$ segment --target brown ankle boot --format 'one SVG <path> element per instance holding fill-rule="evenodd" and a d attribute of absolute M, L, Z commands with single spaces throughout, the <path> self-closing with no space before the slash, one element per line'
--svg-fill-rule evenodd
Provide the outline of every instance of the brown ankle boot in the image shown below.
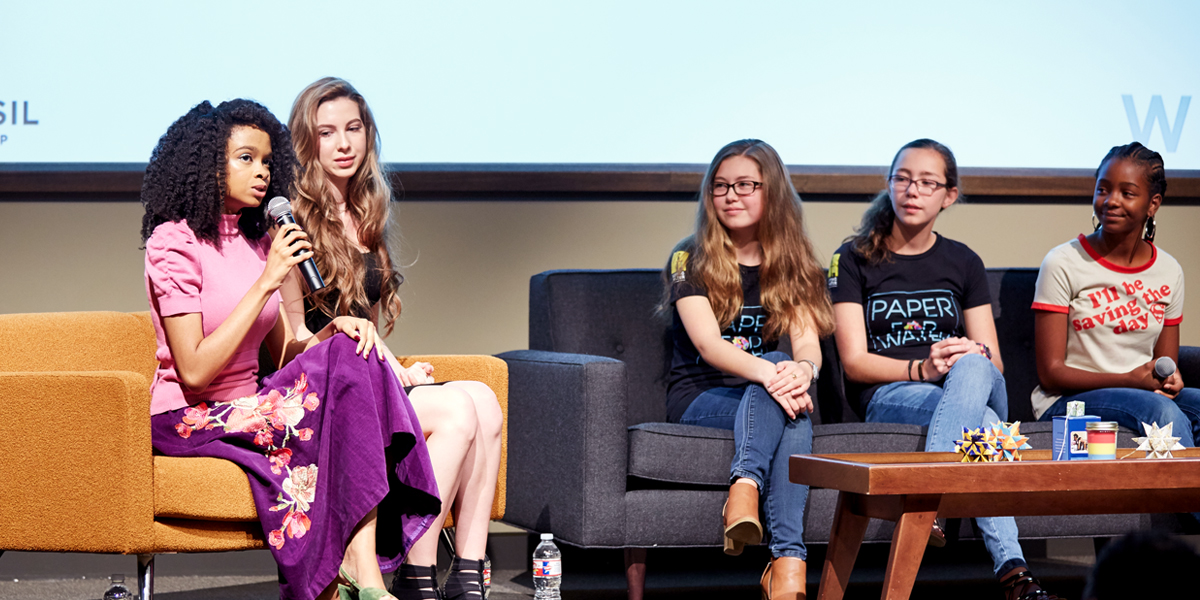
<path fill-rule="evenodd" d="M 806 562 L 798 558 L 788 557 L 780 557 L 772 560 L 761 577 L 762 595 L 763 600 L 806 600 Z"/>
<path fill-rule="evenodd" d="M 759 493 L 756 485 L 743 483 L 736 483 L 730 486 L 729 498 L 723 510 L 724 526 L 724 552 L 729 555 L 740 555 L 745 544 L 756 545 L 762 542 L 763 530 L 758 516 Z"/>

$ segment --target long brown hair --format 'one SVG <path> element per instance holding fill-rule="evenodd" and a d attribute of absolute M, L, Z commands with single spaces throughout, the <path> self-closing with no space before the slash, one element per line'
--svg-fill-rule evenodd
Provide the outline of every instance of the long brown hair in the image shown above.
<path fill-rule="evenodd" d="M 362 95 L 344 80 L 327 76 L 311 84 L 301 92 L 293 103 L 289 123 L 298 164 L 296 178 L 297 196 L 293 201 L 293 211 L 314 245 L 315 260 L 328 285 L 323 289 L 308 295 L 314 305 L 329 316 L 360 314 L 371 310 L 364 287 L 364 265 L 358 250 L 359 243 L 378 258 L 382 277 L 381 314 L 389 335 L 402 308 L 397 289 L 404 279 L 394 268 L 387 247 L 392 191 L 379 159 L 380 138 L 373 115 Z M 319 162 L 319 146 L 316 114 L 320 104 L 340 98 L 348 98 L 357 103 L 366 134 L 367 150 L 360 167 L 348 182 L 345 201 L 346 209 L 358 222 L 358 244 L 346 237 L 329 178 Z"/>
<path fill-rule="evenodd" d="M 891 260 L 892 253 L 887 245 L 887 241 L 892 232 L 895 216 L 893 204 L 887 187 L 876 195 L 864 213 L 860 224 L 855 230 L 855 234 L 845 240 L 853 242 L 852 247 L 872 264 L 877 264 Z M 950 149 L 944 145 L 931 139 L 923 138 L 905 144 L 897 152 L 888 170 L 888 178 L 893 174 L 898 160 L 904 151 L 911 148 L 924 149 L 931 149 L 939 153 L 943 160 L 946 180 L 946 190 L 958 188 L 958 177 L 956 160 Z M 960 194 L 956 202 L 963 202 L 966 198 Z"/>
<path fill-rule="evenodd" d="M 776 339 L 793 330 L 803 331 L 812 326 L 822 338 L 833 332 L 834 322 L 823 270 L 815 258 L 812 244 L 805 231 L 802 203 L 791 182 L 790 175 L 776 151 L 762 140 L 748 139 L 729 143 L 717 153 L 708 167 L 701 184 L 695 230 L 679 247 L 688 248 L 687 277 L 705 291 L 721 328 L 730 326 L 743 305 L 741 278 L 734 245 L 728 231 L 717 218 L 712 189 L 716 172 L 725 160 L 734 156 L 746 157 L 756 162 L 762 175 L 762 215 L 758 223 L 757 238 L 762 248 L 763 260 L 760 271 L 761 303 L 769 316 L 764 329 L 765 338 Z M 670 273 L 665 272 L 669 286 Z"/>

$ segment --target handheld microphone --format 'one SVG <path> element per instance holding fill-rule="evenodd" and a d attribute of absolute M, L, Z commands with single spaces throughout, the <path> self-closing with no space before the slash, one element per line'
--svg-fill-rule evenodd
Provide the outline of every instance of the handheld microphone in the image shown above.
<path fill-rule="evenodd" d="M 1157 359 L 1154 364 L 1154 375 L 1157 380 L 1163 381 L 1173 375 L 1176 371 L 1177 367 L 1175 362 L 1169 357 L 1164 356 Z"/>
<path fill-rule="evenodd" d="M 282 196 L 276 196 L 267 203 L 266 212 L 269 218 L 278 226 L 297 223 L 292 214 L 289 200 Z M 310 290 L 315 291 L 325 287 L 325 283 L 313 259 L 309 258 L 298 265 Z M 301 252 L 297 251 L 296 256 Z"/>

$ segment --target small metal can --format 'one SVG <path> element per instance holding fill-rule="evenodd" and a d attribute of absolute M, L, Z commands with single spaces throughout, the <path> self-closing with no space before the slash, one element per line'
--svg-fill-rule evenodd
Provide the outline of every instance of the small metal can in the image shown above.
<path fill-rule="evenodd" d="M 1118 423 L 1109 421 L 1096 421 L 1086 423 L 1088 446 L 1088 459 L 1093 460 L 1116 459 L 1116 442 Z"/>

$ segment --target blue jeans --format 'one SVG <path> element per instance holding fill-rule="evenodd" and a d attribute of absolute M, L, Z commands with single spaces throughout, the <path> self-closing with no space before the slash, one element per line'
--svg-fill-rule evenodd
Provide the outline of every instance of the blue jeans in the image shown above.
<path fill-rule="evenodd" d="M 954 452 L 954 440 L 961 439 L 963 427 L 975 428 L 1007 419 L 1007 393 L 1003 376 L 988 359 L 972 353 L 959 359 L 946 376 L 942 387 L 930 383 L 910 382 L 896 382 L 880 387 L 869 401 L 866 412 L 866 422 L 904 423 L 928 427 L 925 452 Z M 994 572 L 998 575 L 1026 564 L 1019 544 L 1017 527 L 1012 517 L 976 518 L 976 523 L 994 563 Z"/>
<path fill-rule="evenodd" d="M 1141 424 L 1157 423 L 1160 427 L 1173 422 L 1172 435 L 1181 437 L 1180 443 L 1187 447 L 1195 447 L 1195 441 L 1200 435 L 1200 388 L 1185 388 L 1173 399 L 1150 391 L 1133 388 L 1103 388 L 1063 396 L 1039 418 L 1043 421 L 1050 421 L 1055 416 L 1065 415 L 1067 401 L 1081 401 L 1085 403 L 1085 414 L 1098 416 L 1107 421 L 1115 421 L 1141 435 L 1145 433 Z"/>
<path fill-rule="evenodd" d="M 682 416 L 680 423 L 734 430 L 735 449 L 730 478 L 731 483 L 742 477 L 753 480 L 759 488 L 769 545 L 773 556 L 806 559 L 806 548 L 803 541 L 803 523 L 809 490 L 807 486 L 790 483 L 788 475 L 789 457 L 794 454 L 810 454 L 812 449 L 812 425 L 807 415 L 801 415 L 792 421 L 762 385 L 750 384 L 739 388 L 713 388 L 702 393 L 694 399 Z M 772 352 L 761 357 L 774 363 L 791 359 L 784 352 Z M 810 393 L 815 399 L 816 389 L 812 387 Z"/>

